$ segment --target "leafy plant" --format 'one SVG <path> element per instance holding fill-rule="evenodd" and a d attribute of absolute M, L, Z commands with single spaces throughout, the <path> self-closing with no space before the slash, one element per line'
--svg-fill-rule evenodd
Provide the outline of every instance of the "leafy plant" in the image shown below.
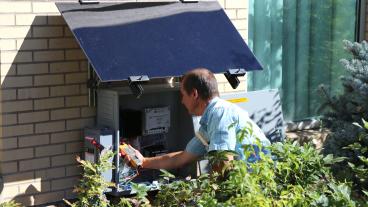
<path fill-rule="evenodd" d="M 202 175 L 198 179 L 190 180 L 178 180 L 162 186 L 156 198 L 154 205 L 159 206 L 277 206 L 356 206 L 355 202 L 350 197 L 350 187 L 347 183 L 336 181 L 332 175 L 329 165 L 342 161 L 346 158 L 334 158 L 332 155 L 324 156 L 317 151 L 311 144 L 306 144 L 301 146 L 296 142 L 274 143 L 267 149 L 273 153 L 273 156 L 266 155 L 263 150 L 254 150 L 257 148 L 262 149 L 259 142 L 254 146 L 243 146 L 244 153 L 247 161 L 251 155 L 259 154 L 260 159 L 256 162 L 247 162 L 243 160 L 232 160 L 221 172 L 216 171 L 209 175 Z M 208 156 L 210 164 L 215 165 L 227 161 L 228 152 L 222 151 L 217 151 L 212 153 Z M 246 137 L 253 134 L 251 126 L 247 126 L 238 134 L 237 139 L 240 143 Z"/>
<path fill-rule="evenodd" d="M 332 165 L 332 170 L 336 178 L 340 180 L 347 180 L 353 183 L 353 194 L 359 197 L 363 196 L 362 186 L 368 186 L 367 182 L 364 178 L 364 163 L 367 156 L 366 149 L 368 145 L 367 136 L 367 129 L 363 127 L 367 123 L 363 120 L 368 120 L 368 44 L 365 40 L 361 43 L 344 41 L 344 47 L 352 56 L 340 61 L 346 70 L 346 75 L 340 78 L 344 89 L 343 93 L 330 97 L 325 87 L 321 86 L 321 91 L 327 101 L 320 107 L 326 109 L 323 118 L 324 125 L 332 131 L 327 137 L 322 150 L 323 154 L 332 154 L 335 156 L 348 158 L 343 162 Z M 345 167 L 348 165 L 352 167 Z"/>
<path fill-rule="evenodd" d="M 126 198 L 121 198 L 119 202 L 116 206 L 117 207 L 133 207 L 133 206 L 130 199 Z"/>
<path fill-rule="evenodd" d="M 163 178 L 161 182 L 164 185 L 161 185 L 160 193 L 156 196 L 154 204 L 155 205 L 160 206 L 158 205 L 169 206 L 179 206 L 187 200 L 191 196 L 189 195 L 188 194 L 188 189 L 190 193 L 190 189 L 187 187 L 191 187 L 186 182 L 181 180 L 172 182 L 170 184 L 170 180 L 175 179 L 175 176 L 166 170 L 161 169 L 161 177 Z"/>
<path fill-rule="evenodd" d="M 0 207 L 22 207 L 22 205 L 14 201 L 9 201 L 7 202 L 2 203 L 1 202 Z"/>
<path fill-rule="evenodd" d="M 359 195 L 365 195 L 365 198 L 362 199 L 368 202 L 368 132 L 368 121 L 367 123 L 364 119 L 362 120 L 363 126 L 360 125 L 356 123 L 354 124 L 365 130 L 359 134 L 358 138 L 358 142 L 353 143 L 346 147 L 345 148 L 354 152 L 355 156 L 354 158 L 358 158 L 358 160 L 353 163 L 349 161 L 348 163 L 350 167 L 354 173 L 354 184 L 355 190 L 357 190 Z M 349 158 L 350 161 L 353 158 Z"/>
<path fill-rule="evenodd" d="M 113 207 L 149 207 L 151 206 L 150 202 L 147 198 L 147 192 L 149 189 L 145 185 L 141 184 L 132 183 L 132 193 L 133 193 L 137 194 L 133 197 L 129 198 L 121 198 L 118 204 L 114 205 L 110 205 Z"/>
<path fill-rule="evenodd" d="M 175 181 L 163 186 L 158 194 L 154 203 L 155 206 L 268 206 L 355 206 L 355 202 L 350 199 L 350 187 L 345 183 L 341 183 L 333 179 L 332 175 L 328 166 L 333 163 L 341 161 L 343 159 L 334 159 L 331 155 L 326 157 L 319 154 L 311 145 L 299 146 L 296 142 L 287 144 L 277 143 L 271 146 L 271 151 L 276 153 L 277 161 L 273 161 L 270 156 L 262 155 L 260 161 L 253 163 L 246 163 L 241 160 L 237 160 L 231 161 L 222 174 L 218 173 L 203 175 L 197 179 L 191 180 L 183 180 Z M 219 153 L 220 155 L 212 157 L 221 159 L 224 153 Z"/>
<path fill-rule="evenodd" d="M 115 183 L 107 182 L 103 177 L 101 173 L 114 168 L 111 160 L 114 155 L 112 151 L 107 150 L 102 152 L 99 160 L 96 164 L 89 161 L 82 160 L 77 156 L 77 160 L 83 168 L 83 175 L 78 186 L 75 187 L 73 191 L 77 193 L 77 201 L 73 203 L 66 200 L 63 200 L 72 207 L 136 207 L 140 206 L 144 207 L 150 206 L 148 199 L 146 198 L 148 189 L 144 185 L 132 183 L 132 190 L 136 195 L 130 198 L 121 198 L 117 204 L 114 204 L 107 199 L 104 193 L 108 187 L 114 187 Z"/>
<path fill-rule="evenodd" d="M 325 112 L 322 118 L 325 126 L 331 129 L 331 131 L 326 140 L 323 147 L 323 154 L 333 154 L 337 156 L 349 157 L 353 156 L 352 152 L 343 148 L 357 141 L 358 136 L 362 129 L 351 124 L 355 122 L 361 124 L 361 118 L 368 120 L 368 48 L 368 44 L 365 40 L 360 43 L 344 40 L 344 49 L 351 54 L 351 57 L 340 60 L 346 71 L 346 75 L 342 76 L 341 79 L 344 89 L 343 93 L 331 97 L 328 93 L 326 87 L 321 86 L 320 91 L 327 101 L 320 106 Z M 338 172 L 344 171 L 344 167 L 347 163 L 342 163 L 342 166 L 335 166 L 335 171 Z M 351 174 L 349 171 L 348 172 L 344 172 L 344 174 Z"/>
<path fill-rule="evenodd" d="M 78 186 L 75 187 L 73 191 L 77 193 L 77 200 L 74 204 L 66 200 L 63 200 L 68 204 L 73 207 L 88 207 L 86 206 L 93 207 L 91 206 L 100 207 L 105 207 L 109 206 L 109 202 L 105 196 L 104 191 L 109 187 L 113 187 L 114 183 L 106 182 L 101 173 L 113 168 L 113 166 L 110 160 L 113 157 L 114 153 L 110 151 L 104 151 L 101 155 L 98 163 L 93 163 L 88 161 L 82 160 L 77 156 L 77 160 L 83 168 L 83 175 Z"/>
<path fill-rule="evenodd" d="M 267 148 L 272 152 L 272 156 L 259 151 L 260 159 L 256 162 L 247 162 L 243 160 L 230 160 L 222 171 L 214 171 L 210 174 L 204 174 L 195 179 L 177 179 L 169 171 L 161 170 L 163 179 L 161 180 L 160 190 L 151 204 L 147 197 L 147 188 L 143 185 L 132 183 L 132 188 L 136 195 L 130 198 L 122 198 L 118 204 L 111 204 L 103 194 L 104 190 L 113 184 L 104 181 L 100 173 L 112 167 L 109 160 L 113 153 L 102 155 L 100 162 L 95 164 L 79 160 L 85 171 L 80 184 L 76 189 L 78 196 L 78 202 L 69 205 L 76 206 L 126 207 L 149 206 L 194 206 L 207 207 L 238 206 L 245 207 L 249 206 L 272 207 L 297 206 L 345 206 L 349 207 L 364 206 L 363 202 L 355 202 L 351 197 L 351 188 L 350 183 L 342 182 L 335 179 L 331 172 L 330 166 L 343 161 L 348 158 L 335 158 L 331 155 L 323 156 L 310 144 L 300 145 L 296 142 L 288 141 L 284 143 L 275 143 Z M 210 163 L 214 165 L 226 161 L 230 152 L 219 151 L 209 155 Z M 359 178 L 367 174 L 359 164 L 351 167 L 355 170 L 360 170 Z M 242 146 L 249 155 L 256 153 L 255 147 Z M 356 150 L 359 145 L 351 145 L 348 150 Z M 360 160 L 365 165 L 368 158 L 364 157 Z M 359 148 L 360 152 L 367 152 L 367 148 Z M 251 131 L 247 130 L 242 136 Z"/>

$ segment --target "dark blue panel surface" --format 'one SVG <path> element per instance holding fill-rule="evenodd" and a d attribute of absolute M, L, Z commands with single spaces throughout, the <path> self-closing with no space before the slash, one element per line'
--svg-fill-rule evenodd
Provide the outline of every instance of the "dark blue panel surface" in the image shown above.
<path fill-rule="evenodd" d="M 247 70 L 257 70 L 262 68 L 242 38 L 217 2 L 182 3 L 178 2 L 102 4 L 94 5 L 82 5 L 70 3 L 61 3 L 57 5 L 67 23 L 96 72 L 102 81 L 116 81 L 125 80 L 130 76 L 147 75 L 151 78 L 175 76 L 179 76 L 191 69 L 199 67 L 205 67 L 217 73 L 236 68 L 243 68 Z"/>

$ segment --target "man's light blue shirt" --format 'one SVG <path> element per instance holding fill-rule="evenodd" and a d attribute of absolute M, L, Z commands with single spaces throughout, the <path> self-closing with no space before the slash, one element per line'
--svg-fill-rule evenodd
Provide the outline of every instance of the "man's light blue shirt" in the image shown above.
<path fill-rule="evenodd" d="M 186 147 L 185 151 L 200 156 L 204 156 L 208 151 L 227 150 L 237 151 L 240 159 L 244 159 L 244 154 L 242 145 L 257 145 L 257 137 L 263 147 L 271 144 L 265 136 L 261 129 L 250 119 L 247 112 L 236 105 L 227 101 L 223 100 L 218 97 L 214 97 L 210 102 L 203 114 L 199 122 L 200 126 L 199 131 L 206 140 L 208 144 L 208 149 L 197 137 L 193 137 Z M 247 126 L 251 126 L 253 133 L 245 135 L 242 143 L 237 142 L 236 134 Z"/>

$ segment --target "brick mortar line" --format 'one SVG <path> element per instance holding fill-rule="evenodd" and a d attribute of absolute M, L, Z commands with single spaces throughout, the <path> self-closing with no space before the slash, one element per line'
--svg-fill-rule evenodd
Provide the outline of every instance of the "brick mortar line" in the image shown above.
<path fill-rule="evenodd" d="M 48 158 L 50 159 L 50 163 L 51 165 L 51 160 L 52 156 L 35 157 L 35 156 L 34 154 L 32 158 L 31 158 L 11 160 L 12 161 L 6 161 L 9 162 L 18 162 L 18 164 L 20 164 L 21 161 L 30 161 L 36 159 Z M 18 173 L 34 172 L 35 170 L 33 169 L 34 170 L 30 170 L 20 171 L 19 165 L 18 170 L 17 173 Z M 36 169 L 38 170 L 47 169 L 51 167 L 45 167 L 47 168 L 42 168 Z M 29 147 L 27 148 L 31 148 L 33 149 L 33 153 L 35 153 L 35 147 Z M 9 150 L 2 150 L 2 152 L 11 151 Z M 52 155 L 55 156 L 61 156 L 59 155 Z M 24 149 L 26 148 L 22 148 L 20 150 Z M 13 172 L 12 174 L 14 174 Z"/>
<path fill-rule="evenodd" d="M 63 72 L 59 73 L 61 72 L 55 73 L 49 73 L 50 75 L 63 74 L 67 75 L 72 74 L 78 74 L 79 73 L 80 74 L 85 73 L 86 75 L 86 80 L 88 80 L 87 73 L 87 71 L 72 71 L 70 72 Z M 43 73 L 42 75 L 44 75 Z"/>
<path fill-rule="evenodd" d="M 14 16 L 19 15 L 17 14 L 23 15 L 25 14 L 28 15 L 32 14 L 30 15 L 43 16 L 63 16 L 59 13 L 61 12 L 50 12 L 46 13 L 48 12 L 43 13 L 35 12 L 29 11 L 31 12 L 23 12 L 25 11 L 20 12 L 12 11 L 14 12 L 10 12 L 4 11 L 6 12 L 1 12 L 1 14 L 7 14 L 5 15 L 14 14 Z M 24 0 L 20 1 L 17 2 L 29 2 L 29 0 L 28 1 Z M 16 2 L 11 0 L 10 0 L 7 2 Z M 43 1 L 38 1 L 41 2 L 46 2 L 45 0 Z M 54 1 L 57 2 L 63 2 L 61 1 Z M 71 1 L 68 3 L 72 2 L 74 1 Z M 2 1 L 0 1 L 0 2 L 4 2 Z"/>
<path fill-rule="evenodd" d="M 0 113 L 1 115 L 4 114 L 13 113 L 17 113 L 21 112 L 22 113 L 31 112 L 34 110 L 23 110 L 25 111 L 20 111 L 6 112 L 2 112 Z M 0 102 L 1 103 L 15 102 L 19 101 L 17 100 L 13 100 L 15 101 L 8 101 Z M 26 100 L 18 100 L 20 101 L 31 101 L 33 100 L 31 99 L 24 99 Z M 32 108 L 34 107 L 33 102 L 32 103 Z"/>
<path fill-rule="evenodd" d="M 26 39 L 27 38 L 28 41 L 29 40 L 36 39 L 34 40 L 43 39 L 48 39 L 44 37 L 45 38 L 39 37 L 34 37 L 34 38 L 32 37 L 23 37 L 25 38 L 19 37 L 1 37 L 0 39 L 3 40 L 26 40 Z M 1 50 L 4 51 L 13 51 L 18 49 L 14 49 L 12 50 Z"/>
<path fill-rule="evenodd" d="M 89 119 L 93 117 L 78 117 L 80 118 L 76 118 L 64 119 L 50 120 L 49 121 L 41 122 L 37 123 L 37 124 L 41 123 L 45 123 L 57 121 L 71 121 L 81 119 Z"/>
<path fill-rule="evenodd" d="M 57 75 L 63 75 L 67 73 L 40 73 L 38 74 L 20 74 L 12 75 L 8 75 L 2 76 L 6 78 L 7 77 L 27 77 L 44 76 L 48 76 L 46 75 L 50 76 Z M 5 89 L 12 88 L 19 88 L 17 87 L 8 87 Z M 51 85 L 54 86 L 59 86 L 62 84 L 57 84 L 59 85 Z M 75 84 L 70 84 L 73 85 L 77 85 Z M 45 87 L 48 87 L 46 84 Z M 38 87 L 40 86 L 36 86 L 34 87 Z M 29 86 L 26 87 L 29 88 Z M 23 85 L 22 87 L 24 87 Z"/>
<path fill-rule="evenodd" d="M 84 96 L 89 94 L 87 93 L 83 94 L 75 95 L 59 96 L 50 96 L 38 98 L 19 99 L 8 100 L 0 101 L 0 103 L 5 103 L 21 101 L 25 101 L 30 100 L 28 101 L 41 100 L 45 100 L 54 98 L 71 97 Z M 7 113 L 13 113 L 18 111 L 13 111 L 15 112 L 4 112 L 0 113 L 0 114 Z M 75 107 L 82 107 L 87 106 L 89 105 L 82 105 L 78 106 Z M 50 108 L 53 109 L 60 109 L 58 108 Z M 47 110 L 45 109 L 38 109 L 41 110 Z M 72 107 L 70 106 L 65 106 L 68 107 Z M 20 111 L 18 112 L 22 112 L 24 111 Z M 23 87 L 22 89 L 24 89 Z M 35 110 L 37 110 L 36 108 Z"/>
<path fill-rule="evenodd" d="M 83 52 L 83 54 L 84 54 L 83 50 L 79 47 L 80 48 L 57 48 L 39 49 L 31 49 L 21 50 L 21 47 L 20 49 L 10 50 L 1 50 L 4 52 L 18 52 L 16 51 L 29 52 L 33 51 L 40 52 L 50 52 L 61 51 L 65 52 L 72 51 L 76 51 L 78 50 Z M 52 60 L 50 61 L 34 61 L 29 63 L 31 63 L 36 62 L 34 63 L 45 62 L 62 62 L 63 60 L 58 60 L 52 61 Z M 85 59 L 67 60 L 66 59 L 63 61 L 68 61 L 66 62 L 72 61 L 76 61 L 87 60 L 87 58 L 83 58 Z M 17 62 L 14 64 L 23 64 L 27 62 L 25 62 Z M 7 39 L 10 40 L 20 40 L 18 39 Z M 49 39 L 47 38 L 41 38 L 44 39 Z M 12 64 L 10 63 L 4 63 L 7 64 Z M 4 39 L 6 38 L 1 38 Z"/>
<path fill-rule="evenodd" d="M 79 118 L 61 119 L 51 120 L 51 119 L 47 121 L 33 122 L 25 123 L 21 123 L 6 125 L 0 125 L 0 128 L 11 127 L 26 125 L 36 124 L 40 124 L 52 122 L 63 121 L 67 121 L 71 120 L 71 121 L 79 119 L 87 119 L 96 118 L 96 116 L 95 115 L 91 116 L 87 116 L 83 117 L 80 115 L 80 117 Z M 19 113 L 24 113 L 22 112 L 17 112 L 13 114 L 0 114 L 1 116 L 3 115 L 19 115 Z M 34 135 L 43 135 L 47 133 L 45 133 L 38 133 Z M 10 136 L 8 137 L 1 137 L 5 139 L 7 138 L 11 138 L 15 136 Z M 73 108 L 77 108 L 81 109 L 82 108 L 80 107 L 75 107 Z M 49 114 L 49 116 L 51 112 L 50 110 L 46 110 L 50 112 Z M 20 135 L 23 136 L 30 136 L 28 135 Z M 40 112 L 38 111 L 33 111 L 36 112 Z M 26 113 L 30 113 L 28 112 L 23 112 Z M 70 131 L 74 131 L 72 130 L 67 130 Z M 52 132 L 55 133 L 57 132 Z M 70 109 L 69 107 L 68 109 Z M 81 110 L 80 111 L 81 114 Z M 18 116 L 17 117 L 18 120 Z"/>
<path fill-rule="evenodd" d="M 46 63 L 48 62 L 42 61 L 34 61 L 30 62 L 21 62 L 5 63 L 1 63 L 4 64 L 30 64 L 35 63 L 33 64 L 40 63 Z M 62 62 L 77 61 L 85 61 L 88 59 L 74 59 L 72 60 L 66 60 L 50 61 L 49 63 L 58 63 Z M 32 55 L 34 54 L 33 52 Z M 32 57 L 33 59 L 33 56 Z"/>
<path fill-rule="evenodd" d="M 59 180 L 73 178 L 80 177 L 80 175 L 73 175 L 67 176 L 65 175 L 64 177 L 54 178 L 45 179 L 45 178 L 35 176 L 35 179 L 40 178 L 41 178 L 41 181 L 46 181 L 50 182 L 50 185 L 52 181 L 57 181 Z M 68 188 L 67 188 L 65 189 L 70 189 Z M 51 167 L 50 169 L 52 169 Z M 65 190 L 64 188 L 63 190 Z M 48 190 L 47 192 L 49 192 Z"/>
<path fill-rule="evenodd" d="M 41 182 L 43 181 L 47 181 L 51 183 L 50 181 L 55 181 L 62 180 L 64 178 L 68 179 L 71 178 L 76 178 L 81 176 L 79 175 L 73 175 L 67 176 L 60 178 L 43 179 L 42 177 L 38 177 L 35 175 L 34 174 L 34 178 L 31 178 L 35 180 L 36 179 L 41 178 Z M 15 184 L 11 184 L 9 185 L 10 184 L 6 185 L 10 187 L 12 186 L 22 184 L 33 183 L 35 182 L 29 181 L 20 181 L 18 184 L 18 182 Z M 58 189 L 61 190 L 66 190 L 64 189 Z M 41 193 L 45 193 L 43 192 L 38 192 Z M 32 194 L 33 196 L 33 193 L 29 194 L 31 195 Z M 50 192 L 52 191 L 48 191 L 46 192 Z M 26 194 L 21 194 L 24 195 Z M 69 189 L 68 187 L 67 189 Z"/>
<path fill-rule="evenodd" d="M 1 117 L 3 115 L 13 115 L 17 114 L 17 115 L 25 113 L 31 113 L 36 112 L 34 113 L 41 112 L 46 112 L 50 110 L 48 109 L 43 109 L 45 110 L 35 111 L 29 111 L 31 110 L 25 111 L 18 111 L 11 113 L 13 112 L 1 113 L 0 112 Z M 31 122 L 29 123 L 20 123 L 9 125 L 3 125 L 2 127 L 20 126 L 24 125 L 37 124 L 41 122 Z M 48 120 L 50 121 L 46 121 L 46 122 L 55 121 L 53 120 Z M 42 134 L 44 133 L 39 133 Z M 18 115 L 17 118 L 18 119 Z M 16 120 L 18 121 L 20 120 Z M 23 136 L 22 134 L 21 136 Z"/>
<path fill-rule="evenodd" d="M 36 126 L 36 124 L 42 124 L 54 122 L 59 122 L 64 121 L 66 125 L 66 121 L 74 121 L 79 119 L 81 120 L 95 118 L 95 116 L 90 116 L 92 117 L 80 117 L 67 119 L 63 119 L 51 120 L 51 119 L 47 121 L 34 122 L 26 123 L 22 123 L 11 125 L 5 125 L 0 127 L 7 127 L 20 126 L 27 125 L 34 125 L 34 129 Z M 1 137 L 5 139 L 8 138 L 12 138 L 16 136 L 8 136 L 6 137 Z M 66 131 L 57 131 L 53 132 L 47 132 L 49 133 L 53 133 L 64 132 Z M 38 133 L 34 132 L 35 135 L 43 134 L 47 134 L 45 133 Z M 25 135 L 20 135 L 23 136 L 30 136 L 27 134 Z M 77 108 L 81 108 L 79 107 L 74 107 Z M 27 113 L 29 112 L 25 112 L 23 113 Z M 72 131 L 74 130 L 70 130 L 68 131 Z M 18 111 L 17 113 L 19 113 Z"/>
<path fill-rule="evenodd" d="M 79 48 L 56 48 L 40 49 L 27 49 L 23 50 L 20 48 L 21 49 L 11 50 L 1 50 L 4 52 L 15 52 L 19 51 L 26 52 L 33 52 L 31 51 L 40 52 L 50 52 L 61 51 L 65 52 L 69 51 L 76 50 L 80 49 L 80 51 L 84 51 Z M 33 61 L 37 63 L 42 62 L 46 62 L 48 61 Z M 25 62 L 18 63 L 20 62 L 18 62 L 14 64 L 22 64 Z M 79 59 L 77 60 L 69 60 L 71 61 L 78 61 Z M 53 62 L 54 61 L 50 61 L 48 62 Z M 8 64 L 12 64 L 10 63 L 5 63 Z M 44 38 L 42 39 L 46 39 L 48 38 Z M 61 60 L 57 60 L 60 61 L 61 63 Z M 69 61 L 68 60 L 64 60 L 67 61 Z"/>
<path fill-rule="evenodd" d="M 71 120 L 75 120 L 74 118 L 72 119 L 63 119 L 51 120 L 51 119 L 47 121 L 33 122 L 25 123 L 21 123 L 9 125 L 4 125 L 0 126 L 0 127 L 4 128 L 5 127 L 10 127 L 26 125 L 37 124 L 42 124 L 51 122 L 66 121 Z M 93 118 L 91 117 L 81 117 L 80 118 L 76 118 L 76 119 Z M 11 138 L 15 136 L 11 136 L 9 137 L 1 137 L 4 139 Z M 34 135 L 44 134 L 45 133 L 38 133 Z M 28 135 L 21 135 L 24 136 L 30 136 Z M 55 132 L 50 132 L 53 133 L 57 133 Z M 24 113 L 29 113 L 27 112 L 26 112 Z"/>
<path fill-rule="evenodd" d="M 0 165 L 5 164 L 7 164 L 16 162 L 18 161 L 0 161 Z M 13 173 L 8 173 L 11 174 L 15 174 Z M 6 174 L 1 174 L 4 175 Z M 2 151 L 2 150 L 1 149 L 1 151 Z"/>
<path fill-rule="evenodd" d="M 45 168 L 51 170 L 59 168 L 65 168 L 65 172 L 66 170 L 66 168 L 73 167 L 78 167 L 79 165 L 77 162 L 76 164 L 72 164 L 59 166 L 55 167 Z M 9 173 L 3 174 L 1 175 L 11 175 L 15 174 L 28 173 L 39 171 L 43 171 L 45 169 L 40 170 L 36 169 L 35 170 L 19 171 L 13 173 Z M 13 162 L 18 162 L 16 161 L 7 161 L 5 162 L 1 162 L 0 164 L 5 164 Z"/>
<path fill-rule="evenodd" d="M 49 137 L 50 139 L 48 144 L 43 144 L 45 145 L 49 145 L 50 143 L 53 144 L 58 144 L 56 143 L 51 143 L 51 140 L 52 134 L 59 133 L 77 132 L 81 132 L 82 129 L 76 129 L 72 130 L 68 130 L 60 132 L 43 133 L 41 133 L 34 134 L 34 136 L 41 135 L 39 136 L 45 135 L 49 135 Z M 21 139 L 27 137 L 29 137 L 29 135 L 21 135 L 19 136 L 15 136 L 19 139 L 20 137 Z M 59 142 L 62 143 L 70 143 L 68 142 Z M 80 140 L 84 140 L 82 138 L 82 135 Z M 30 148 L 28 147 L 21 147 L 24 148 Z M 32 147 L 34 147 L 33 145 Z"/>
<path fill-rule="evenodd" d="M 15 64 L 32 64 L 47 63 L 51 64 L 56 63 L 67 63 L 65 64 L 72 63 L 77 63 L 87 61 L 87 59 L 83 60 L 63 60 L 47 61 L 41 61 L 26 63 L 20 62 L 22 63 L 12 63 Z M 74 50 L 79 48 L 73 48 L 67 49 L 69 48 L 62 48 L 68 50 Z M 10 63 L 2 63 L 5 64 L 12 64 Z M 63 49 L 58 49 L 61 50 Z M 46 51 L 48 51 L 47 49 Z"/>
<path fill-rule="evenodd" d="M 86 83 L 77 83 L 67 84 L 63 83 L 65 84 L 45 85 L 30 86 L 12 87 L 5 87 L 0 89 L 10 89 L 8 90 L 15 89 L 23 89 L 38 88 L 47 87 L 51 89 L 52 87 L 69 86 L 73 86 L 82 85 Z M 8 76 L 11 77 L 33 77 L 33 79 L 35 75 L 18 75 L 20 76 Z M 69 95 L 63 95 L 59 97 L 65 97 L 69 96 Z M 46 74 L 39 74 L 41 75 L 36 75 L 37 76 L 42 76 Z M 60 74 L 49 74 L 52 75 L 62 75 Z M 72 95 L 70 95 L 71 96 L 77 96 L 74 94 Z M 50 96 L 53 97 L 58 97 L 56 96 Z M 4 82 L 6 79 L 5 77 L 5 79 Z"/>
<path fill-rule="evenodd" d="M 64 73 L 63 81 L 66 85 L 66 75 Z M 64 57 L 66 57 L 66 50 L 64 50 Z M 49 69 L 50 69 L 50 68 L 49 67 Z M 80 68 L 79 67 L 79 69 L 80 69 Z M 86 80 L 87 82 L 87 79 Z"/>
<path fill-rule="evenodd" d="M 38 27 L 49 27 L 56 28 L 58 27 L 63 28 L 68 25 L 64 24 L 60 24 L 60 25 L 55 24 L 51 25 L 45 24 L 35 24 L 23 25 L 15 24 L 13 25 L 0 25 L 0 28 L 10 28 L 25 27 L 29 27 L 33 28 Z M 0 13 L 0 14 L 4 14 L 2 13 Z M 14 16 L 16 16 L 15 14 Z"/>
<path fill-rule="evenodd" d="M 31 1 L 31 11 L 33 14 L 34 8 L 32 0 Z"/>
<path fill-rule="evenodd" d="M 7 161 L 1 161 L 4 162 L 16 162 L 20 163 L 22 161 L 30 161 L 36 159 L 50 158 L 50 167 L 39 168 L 35 169 L 29 170 L 20 171 L 19 167 L 17 172 L 20 173 L 33 172 L 37 170 L 42 170 L 46 169 L 57 168 L 65 166 L 74 166 L 74 164 L 70 164 L 70 163 L 65 165 L 51 166 L 52 164 L 52 158 L 59 157 L 59 156 L 72 155 L 81 156 L 81 152 L 82 153 L 85 151 L 82 151 L 78 152 L 71 152 L 67 153 L 65 152 L 61 154 L 59 154 L 43 156 L 36 157 L 36 155 L 32 155 L 35 157 L 23 159 L 19 159 Z M 32 148 L 34 151 L 35 154 L 35 148 L 37 147 L 33 146 L 35 147 L 26 147 L 28 148 Z M 0 151 L 5 152 L 10 151 L 12 150 L 0 150 Z M 66 146 L 66 143 L 62 143 L 62 145 Z M 27 148 L 19 148 L 19 150 L 25 149 Z M 75 165 L 78 165 L 78 163 L 75 163 Z M 52 145 L 56 145 L 58 144 L 54 144 Z M 15 173 L 10 173 L 13 174 Z"/>
<path fill-rule="evenodd" d="M 64 108 L 60 108 L 44 109 L 28 111 L 24 111 L 6 112 L 0 113 L 0 115 L 17 115 L 25 113 L 36 112 L 43 112 L 50 111 L 48 112 L 59 110 L 68 109 L 72 109 L 77 108 L 81 109 L 85 107 L 89 107 L 88 105 L 85 105 L 81 106 L 68 106 Z M 9 126 L 24 125 L 24 123 L 17 123 L 19 124 L 5 125 L 0 125 L 1 126 Z M 28 124 L 36 123 L 40 123 L 38 122 L 31 122 Z M 52 121 L 57 121 L 55 120 L 49 120 Z M 94 116 L 89 116 L 92 117 L 96 117 Z M 91 107 L 89 108 L 93 108 L 95 107 Z M 88 117 L 84 117 L 82 118 L 86 118 Z"/>
<path fill-rule="evenodd" d="M 44 52 L 55 51 L 68 50 L 72 50 L 79 49 L 78 47 L 72 48 L 55 48 L 39 49 L 23 49 L 19 48 L 21 49 L 11 50 L 5 50 L 5 52 L 14 52 L 18 51 L 27 52 L 33 51 L 38 52 Z M 49 44 L 48 42 L 47 45 Z M 15 63 L 18 64 L 20 63 Z"/>
<path fill-rule="evenodd" d="M 73 178 L 80 177 L 80 175 L 70 175 L 68 176 L 67 176 L 59 178 L 52 178 L 52 181 L 56 181 L 65 179 L 66 178 Z"/>

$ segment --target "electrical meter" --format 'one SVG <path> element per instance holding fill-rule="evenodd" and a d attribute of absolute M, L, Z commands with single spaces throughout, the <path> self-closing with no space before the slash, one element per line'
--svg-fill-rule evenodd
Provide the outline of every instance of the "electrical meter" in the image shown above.
<path fill-rule="evenodd" d="M 145 135 L 159 134 L 166 133 L 168 132 L 170 125 L 170 110 L 169 106 L 164 106 L 166 107 L 145 108 L 143 114 L 143 126 L 142 128 L 143 130 L 142 134 Z"/>

